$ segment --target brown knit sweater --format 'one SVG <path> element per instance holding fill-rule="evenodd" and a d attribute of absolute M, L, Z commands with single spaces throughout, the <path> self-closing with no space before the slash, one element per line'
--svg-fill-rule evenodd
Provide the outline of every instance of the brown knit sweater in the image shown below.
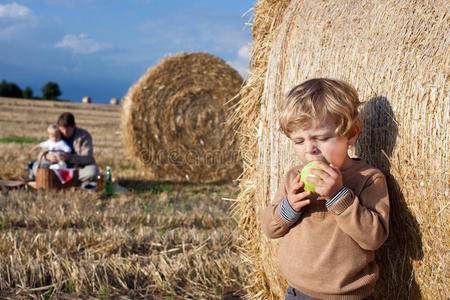
<path fill-rule="evenodd" d="M 73 153 L 69 162 L 76 163 L 81 166 L 89 165 L 96 163 L 94 158 L 93 145 L 92 138 L 89 132 L 79 127 L 75 127 L 75 130 L 73 139 L 73 143 L 72 147 Z"/>
<path fill-rule="evenodd" d="M 280 205 L 287 196 L 287 188 L 301 169 L 300 165 L 288 171 L 277 192 L 271 205 L 265 208 L 262 215 L 262 229 L 269 238 L 282 238 L 279 245 L 279 265 L 281 273 L 292 287 L 312 297 L 323 299 L 361 299 L 371 294 L 379 275 L 379 271 L 374 259 L 374 251 L 382 245 L 387 238 L 389 229 L 389 203 L 388 192 L 385 178 L 379 170 L 370 166 L 363 160 L 357 159 L 350 168 L 342 170 L 343 183 L 347 189 L 332 205 L 330 199 L 319 197 L 311 198 L 311 204 L 303 208 L 302 214 L 298 220 L 294 222 L 287 221 L 280 211 Z"/>

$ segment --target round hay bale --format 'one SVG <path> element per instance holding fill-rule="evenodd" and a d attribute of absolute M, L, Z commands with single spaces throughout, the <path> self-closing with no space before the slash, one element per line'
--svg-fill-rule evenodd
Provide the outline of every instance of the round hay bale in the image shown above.
<path fill-rule="evenodd" d="M 87 104 L 93 103 L 92 102 L 92 101 L 91 97 L 87 96 L 86 96 L 82 98 L 82 103 Z"/>
<path fill-rule="evenodd" d="M 110 101 L 110 105 L 118 105 L 119 104 L 119 100 L 116 98 L 111 98 Z"/>
<path fill-rule="evenodd" d="M 239 73 L 219 58 L 206 53 L 181 53 L 174 56 L 165 58 L 158 64 L 150 68 L 129 90 L 122 102 L 122 132 L 125 145 L 131 157 L 140 165 L 145 167 L 146 177 L 151 180 L 189 182 L 215 182 L 234 179 L 241 173 L 241 161 L 234 131 L 225 122 L 230 109 L 238 100 L 237 95 L 242 84 L 242 79 Z"/>
<path fill-rule="evenodd" d="M 361 111 L 365 128 L 353 152 L 384 172 L 388 181 L 391 202 L 390 237 L 376 255 L 381 271 L 375 293 L 377 299 L 444 299 L 448 297 L 447 257 L 448 253 L 448 234 L 450 230 L 448 199 L 449 189 L 449 79 L 449 50 L 448 46 L 449 6 L 446 1 L 416 2 L 401 0 L 319 2 L 311 0 L 294 1 L 257 1 L 255 21 L 260 20 L 263 27 L 273 26 L 270 34 L 256 36 L 252 51 L 252 74 L 241 93 L 241 98 L 234 121 L 240 124 L 240 136 L 247 137 L 240 140 L 244 164 L 242 188 L 236 210 L 245 260 L 251 263 L 254 276 L 249 276 L 249 296 L 256 299 L 283 298 L 286 286 L 278 271 L 277 256 L 277 241 L 268 239 L 262 234 L 259 219 L 262 210 L 270 203 L 283 173 L 296 163 L 290 141 L 279 132 L 276 105 L 293 86 L 313 77 L 327 77 L 343 79 L 356 87 L 362 101 L 367 102 Z M 253 24 L 254 30 L 259 30 L 259 24 Z M 258 10 L 259 5 L 267 6 Z"/>

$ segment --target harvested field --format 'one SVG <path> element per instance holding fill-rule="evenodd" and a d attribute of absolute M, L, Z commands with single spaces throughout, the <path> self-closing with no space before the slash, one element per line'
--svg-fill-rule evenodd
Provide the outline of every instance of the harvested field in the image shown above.
<path fill-rule="evenodd" d="M 92 299 L 104 298 L 129 299 L 240 299 L 246 295 L 242 282 L 249 272 L 239 259 L 235 230 L 237 222 L 231 215 L 230 211 L 239 190 L 235 182 L 218 184 L 158 183 L 144 180 L 134 164 L 126 158 L 120 135 L 120 107 L 94 104 L 86 105 L 67 102 L 27 100 L 0 98 L 0 139 L 12 136 L 45 140 L 47 123 L 54 122 L 62 111 L 74 112 L 78 126 L 87 129 L 93 136 L 96 160 L 102 166 L 111 165 L 118 183 L 131 191 L 131 195 L 118 195 L 108 198 L 83 190 L 36 192 L 24 189 L 2 189 L 0 195 L 0 299 Z M 0 142 L 0 178 L 11 179 L 24 177 L 26 164 L 32 158 L 27 152 L 33 144 L 27 144 Z"/>

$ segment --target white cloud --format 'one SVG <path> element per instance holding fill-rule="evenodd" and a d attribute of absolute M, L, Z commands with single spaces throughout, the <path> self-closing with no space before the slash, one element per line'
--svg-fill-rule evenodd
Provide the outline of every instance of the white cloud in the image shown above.
<path fill-rule="evenodd" d="M 243 58 L 247 60 L 250 58 L 250 47 L 249 45 L 245 45 L 241 47 L 238 52 L 238 56 L 241 58 Z"/>
<path fill-rule="evenodd" d="M 13 2 L 14 3 L 4 5 L 0 5 L 0 17 L 16 19 L 17 18 L 24 18 L 28 16 L 32 15 L 32 11 L 27 7 Z"/>
<path fill-rule="evenodd" d="M 75 53 L 80 54 L 92 54 L 104 50 L 111 49 L 112 47 L 110 44 L 100 43 L 91 38 L 87 34 L 73 35 L 67 34 L 61 41 L 56 44 L 56 47 L 61 48 L 65 48 L 70 50 Z"/>
<path fill-rule="evenodd" d="M 245 79 L 249 70 L 250 54 L 250 46 L 248 45 L 244 45 L 239 48 L 239 49 L 237 53 L 237 57 L 233 60 L 228 63 L 239 72 Z"/>
<path fill-rule="evenodd" d="M 14 2 L 9 4 L 0 5 L 0 41 L 25 40 L 24 36 L 27 36 L 30 31 L 39 26 L 39 18 L 27 7 Z"/>

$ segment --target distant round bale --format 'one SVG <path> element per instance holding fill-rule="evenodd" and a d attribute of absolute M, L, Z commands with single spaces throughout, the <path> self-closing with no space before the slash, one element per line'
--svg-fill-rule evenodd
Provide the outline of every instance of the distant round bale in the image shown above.
<path fill-rule="evenodd" d="M 110 101 L 110 105 L 118 105 L 119 104 L 119 100 L 116 98 L 111 98 Z"/>
<path fill-rule="evenodd" d="M 132 159 L 142 166 L 147 179 L 158 181 L 197 182 L 219 182 L 237 178 L 242 170 L 241 162 L 235 134 L 226 121 L 232 107 L 238 100 L 237 95 L 243 82 L 239 73 L 218 57 L 205 53 L 181 53 L 164 59 L 158 64 L 150 68 L 129 90 L 122 102 L 122 133 L 125 146 Z"/>
<path fill-rule="evenodd" d="M 87 104 L 93 103 L 92 102 L 92 101 L 91 97 L 87 96 L 86 96 L 82 98 L 82 103 Z"/>

